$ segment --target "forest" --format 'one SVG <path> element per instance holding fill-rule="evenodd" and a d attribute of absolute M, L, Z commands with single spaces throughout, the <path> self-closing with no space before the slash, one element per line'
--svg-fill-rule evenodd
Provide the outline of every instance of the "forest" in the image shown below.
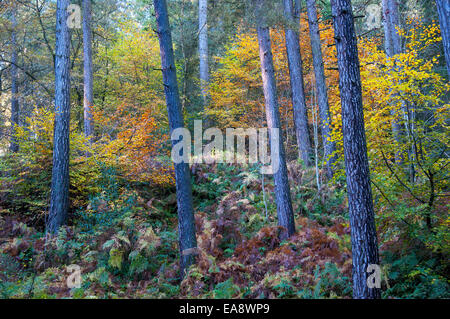
<path fill-rule="evenodd" d="M 0 0 L 0 299 L 450 299 L 450 175 L 450 0 Z"/>

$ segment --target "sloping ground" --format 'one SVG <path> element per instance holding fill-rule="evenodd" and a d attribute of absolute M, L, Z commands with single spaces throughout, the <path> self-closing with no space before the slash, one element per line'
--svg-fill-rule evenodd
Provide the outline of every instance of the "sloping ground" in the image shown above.
<path fill-rule="evenodd" d="M 194 178 L 193 184 L 198 247 L 198 259 L 183 281 L 179 282 L 176 205 L 173 194 L 157 195 L 122 187 L 118 197 L 102 195 L 90 201 L 90 205 L 72 219 L 73 225 L 64 227 L 56 238 L 46 238 L 41 229 L 33 228 L 27 218 L 0 209 L 0 297 L 5 298 L 346 298 L 351 297 L 351 255 L 350 230 L 345 215 L 345 196 L 337 189 L 322 188 L 319 195 L 314 187 L 314 172 L 303 171 L 297 163 L 288 165 L 296 223 L 296 232 L 289 240 L 279 241 L 280 228 L 276 224 L 276 211 L 273 195 L 274 187 L 270 180 L 265 179 L 264 196 L 261 178 L 253 169 L 228 166 L 192 166 Z M 383 288 L 395 296 L 420 297 L 434 296 L 443 297 L 448 296 L 448 281 L 425 249 L 423 255 L 414 254 L 406 235 L 401 239 L 388 241 L 381 245 L 381 251 L 390 251 L 393 258 L 384 261 L 391 283 L 383 282 Z M 71 289 L 66 285 L 70 272 L 67 267 L 73 264 L 78 265 L 82 273 L 81 287 Z"/>

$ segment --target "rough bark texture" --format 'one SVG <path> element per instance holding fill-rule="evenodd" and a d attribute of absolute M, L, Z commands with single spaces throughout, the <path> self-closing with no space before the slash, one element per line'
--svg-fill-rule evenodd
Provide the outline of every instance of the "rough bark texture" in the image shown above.
<path fill-rule="evenodd" d="M 83 0 L 83 34 L 84 56 L 84 132 L 86 137 L 90 137 L 90 140 L 92 140 L 93 130 L 93 122 L 92 107 L 94 102 L 93 99 L 93 74 L 92 51 L 92 41 L 91 18 L 91 0 Z"/>
<path fill-rule="evenodd" d="M 207 0 L 199 0 L 199 48 L 200 70 L 200 79 L 202 94 L 205 105 L 207 102 L 208 89 L 209 79 L 209 72 L 208 49 L 208 26 L 207 22 L 208 2 Z"/>
<path fill-rule="evenodd" d="M 171 132 L 175 129 L 184 127 L 178 88 L 171 33 L 168 16 L 166 0 L 154 0 L 154 5 L 156 16 L 161 58 L 162 63 L 163 81 L 170 127 Z M 190 175 L 188 163 L 176 163 L 175 168 L 178 214 L 178 222 L 181 276 L 183 277 L 189 266 L 195 262 L 195 256 L 197 244 L 196 240 Z M 172 140 L 173 145 L 180 141 Z"/>
<path fill-rule="evenodd" d="M 69 73 L 70 45 L 70 34 L 67 22 L 68 15 L 67 8 L 69 4 L 69 0 L 57 0 L 56 33 L 55 79 L 55 111 L 54 134 L 53 159 L 53 164 L 51 188 L 51 197 L 49 217 L 47 223 L 47 228 L 50 233 L 56 233 L 61 225 L 65 223 L 67 218 L 69 206 L 69 134 L 70 112 L 70 77 Z"/>
<path fill-rule="evenodd" d="M 18 152 L 19 148 L 15 134 L 15 127 L 19 125 L 19 111 L 18 88 L 18 80 L 17 57 L 17 44 L 16 33 L 17 25 L 15 9 L 13 7 L 11 17 L 12 30 L 11 37 L 11 45 L 12 49 L 11 54 L 11 64 L 10 68 L 11 80 L 11 127 L 12 125 L 11 135 L 10 152 Z"/>
<path fill-rule="evenodd" d="M 436 0 L 437 9 L 439 17 L 441 31 L 442 39 L 447 67 L 447 71 L 450 80 L 450 0 Z"/>
<path fill-rule="evenodd" d="M 353 268 L 353 298 L 380 298 L 380 290 L 376 288 L 369 288 L 367 284 L 368 273 L 366 271 L 370 264 L 379 265 L 378 247 L 374 219 L 374 214 L 370 181 L 363 113 L 362 96 L 357 43 L 353 20 L 352 8 L 350 0 L 331 0 L 335 33 L 340 83 L 340 92 L 342 108 L 342 119 L 344 151 L 351 232 Z"/>
<path fill-rule="evenodd" d="M 303 71 L 299 40 L 299 33 L 293 28 L 295 25 L 298 30 L 299 24 L 299 20 L 295 18 L 294 9 L 292 0 L 283 0 L 284 11 L 287 22 L 287 26 L 285 32 L 285 37 L 291 85 L 294 120 L 296 136 L 301 159 L 306 167 L 310 167 L 312 164 L 312 153 L 311 140 L 308 128 L 308 122 L 307 113 L 304 90 Z"/>
<path fill-rule="evenodd" d="M 327 90 L 323 59 L 321 48 L 320 34 L 315 0 L 307 0 L 307 12 L 309 25 L 311 44 L 313 62 L 316 86 L 318 99 L 319 113 L 321 124 L 322 141 L 324 150 L 324 156 L 327 162 L 327 174 L 330 179 L 333 175 L 333 165 L 335 162 L 335 156 L 332 156 L 336 149 L 335 143 L 331 141 L 331 123 Z"/>
<path fill-rule="evenodd" d="M 257 27 L 259 46 L 259 50 L 262 72 L 263 87 L 265 99 L 265 105 L 267 122 L 269 129 L 276 128 L 280 129 L 278 146 L 280 148 L 276 151 L 273 146 L 277 143 L 272 140 L 273 136 L 270 134 L 272 163 L 274 156 L 278 156 L 279 166 L 278 171 L 274 172 L 278 224 L 285 229 L 280 236 L 284 239 L 292 235 L 295 231 L 295 226 L 288 178 L 287 173 L 283 140 L 283 135 L 281 132 L 280 118 L 279 113 L 276 84 L 274 72 L 269 27 Z"/>

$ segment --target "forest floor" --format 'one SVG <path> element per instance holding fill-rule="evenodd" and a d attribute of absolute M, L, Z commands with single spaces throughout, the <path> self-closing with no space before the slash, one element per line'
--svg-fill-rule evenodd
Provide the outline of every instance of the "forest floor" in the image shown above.
<path fill-rule="evenodd" d="M 261 176 L 257 167 L 239 167 L 222 164 L 211 166 L 197 165 L 193 167 L 193 188 L 198 248 L 197 264 L 191 268 L 183 281 L 179 280 L 176 198 L 173 190 L 164 190 L 134 185 L 123 185 L 110 175 L 102 193 L 90 198 L 88 206 L 73 212 L 68 226 L 64 227 L 56 238 L 46 239 L 42 225 L 26 215 L 11 214 L 0 208 L 0 297 L 5 298 L 351 298 L 351 246 L 344 188 L 336 187 L 332 188 L 325 186 L 317 193 L 314 171 L 302 169 L 300 165 L 294 162 L 288 168 L 297 233 L 284 242 L 279 239 L 280 229 L 276 224 L 276 211 L 273 182 L 265 178 L 263 191 Z M 389 253 L 382 264 L 384 297 L 408 297 L 449 296 L 448 280 L 433 265 L 423 266 L 421 259 L 432 260 L 408 251 L 398 238 L 380 243 L 380 251 Z M 69 265 L 79 265 L 82 274 L 81 287 L 70 289 L 66 283 L 71 271 Z M 416 291 L 417 282 L 423 285 L 422 291 Z"/>

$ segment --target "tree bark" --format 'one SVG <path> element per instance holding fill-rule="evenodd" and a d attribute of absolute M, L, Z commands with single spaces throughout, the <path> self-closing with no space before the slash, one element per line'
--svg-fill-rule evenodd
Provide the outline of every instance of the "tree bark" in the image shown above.
<path fill-rule="evenodd" d="M 392 53 L 394 55 L 402 53 L 402 44 L 400 35 L 397 29 L 401 27 L 400 23 L 398 3 L 397 0 L 388 0 L 388 14 L 390 22 L 391 27 L 389 29 L 391 33 L 391 37 Z"/>
<path fill-rule="evenodd" d="M 295 15 L 292 0 L 283 0 L 284 10 L 285 16 L 287 21 L 287 25 L 285 29 L 285 37 L 291 86 L 294 120 L 296 134 L 298 147 L 300 152 L 300 156 L 305 166 L 308 167 L 312 166 L 312 153 L 311 140 L 308 128 L 308 121 L 304 90 L 303 74 L 303 70 L 299 40 L 299 34 L 297 30 L 293 29 L 294 25 L 298 30 L 299 22 Z"/>
<path fill-rule="evenodd" d="M 439 17 L 442 41 L 444 48 L 444 52 L 446 61 L 448 76 L 450 80 L 450 1 L 446 0 L 436 0 L 436 4 Z"/>
<path fill-rule="evenodd" d="M 269 27 L 257 27 L 259 50 L 262 72 L 263 87 L 265 99 L 267 124 L 269 129 L 279 129 L 279 140 L 275 142 L 273 134 L 270 134 L 272 164 L 276 155 L 279 165 L 278 169 L 274 173 L 277 211 L 278 221 L 278 225 L 282 226 L 284 230 L 281 235 L 281 239 L 285 239 L 295 233 L 295 225 L 291 199 L 289 183 L 287 173 L 283 140 L 283 135 L 281 131 L 277 92 L 275 77 L 274 72 Z M 276 149 L 275 145 L 278 145 L 278 149 Z"/>
<path fill-rule="evenodd" d="M 69 0 L 57 0 L 56 35 L 55 77 L 55 112 L 53 154 L 53 164 L 51 188 L 51 195 L 50 210 L 47 224 L 47 228 L 50 233 L 56 233 L 61 225 L 65 224 L 67 218 L 69 206 L 69 141 L 70 119 L 70 76 L 69 72 L 70 54 L 70 33 L 67 22 L 68 16 L 67 8 L 69 4 Z"/>
<path fill-rule="evenodd" d="M 204 101 L 205 106 L 207 102 L 209 79 L 209 71 L 208 48 L 208 26 L 207 22 L 208 4 L 208 0 L 199 0 L 199 48 L 200 70 L 200 80 L 202 96 Z"/>
<path fill-rule="evenodd" d="M 385 37 L 385 49 L 387 57 L 392 58 L 395 54 L 393 42 L 393 35 L 399 35 L 396 33 L 394 34 L 392 29 L 396 27 L 393 26 L 393 21 L 394 21 L 391 17 L 392 12 L 390 8 L 390 0 L 382 0 L 383 21 Z M 393 120 L 391 124 L 394 139 L 398 145 L 400 145 L 402 132 L 401 125 L 398 120 L 395 110 L 391 110 L 390 112 L 393 117 Z M 395 157 L 395 162 L 400 164 L 402 161 L 402 157 L 400 152 L 396 152 Z M 396 36 L 397 48 L 398 50 L 399 37 L 400 36 Z"/>
<path fill-rule="evenodd" d="M 335 143 L 331 141 L 331 121 L 328 98 L 327 89 L 322 52 L 316 4 L 316 0 L 307 0 L 307 10 L 310 34 L 314 70 L 317 93 L 318 97 L 319 113 L 321 124 L 322 141 L 324 150 L 324 156 L 327 162 L 326 166 L 328 179 L 333 176 L 333 166 L 336 160 L 335 156 L 333 154 L 336 149 Z"/>
<path fill-rule="evenodd" d="M 93 130 L 93 122 L 92 107 L 94 103 L 93 96 L 93 73 L 92 50 L 92 40 L 91 19 L 92 11 L 91 4 L 91 0 L 83 0 L 83 34 L 84 56 L 84 130 L 85 136 L 89 138 L 90 142 L 92 142 Z"/>
<path fill-rule="evenodd" d="M 370 264 L 379 265 L 378 245 L 374 219 L 374 212 L 372 198 L 364 123 L 361 83 L 357 43 L 353 20 L 352 8 L 350 0 L 332 0 L 331 2 L 334 25 L 338 63 L 340 92 L 342 108 L 342 119 L 344 152 L 351 233 L 353 268 L 353 298 L 380 298 L 380 288 L 369 288 L 367 284 L 368 275 L 367 270 Z"/>
<path fill-rule="evenodd" d="M 165 0 L 154 0 L 154 5 L 156 16 L 162 66 L 164 90 L 166 99 L 169 122 L 171 132 L 176 129 L 184 127 L 183 119 L 179 94 L 177 80 L 172 41 L 167 9 L 167 5 Z M 174 163 L 175 170 L 178 212 L 178 222 L 181 276 L 184 277 L 186 271 L 195 261 L 195 255 L 197 244 L 195 230 L 190 173 L 188 163 Z M 172 140 L 173 145 L 177 144 L 179 140 Z"/>
<path fill-rule="evenodd" d="M 19 110 L 18 89 L 18 85 L 17 52 L 17 30 L 16 9 L 17 8 L 13 7 L 11 13 L 11 22 L 12 26 L 11 39 L 11 62 L 12 62 L 10 66 L 11 70 L 11 112 L 11 128 L 12 126 L 11 134 L 10 151 L 16 153 L 19 149 L 18 141 L 15 135 L 16 131 L 16 128 L 19 124 Z"/>

